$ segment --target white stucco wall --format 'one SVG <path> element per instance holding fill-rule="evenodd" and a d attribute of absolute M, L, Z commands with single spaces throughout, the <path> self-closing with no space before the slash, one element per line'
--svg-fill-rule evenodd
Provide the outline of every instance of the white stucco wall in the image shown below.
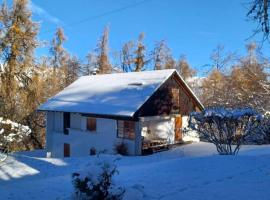
<path fill-rule="evenodd" d="M 142 136 L 143 136 L 147 139 L 155 139 L 159 138 L 163 139 L 167 139 L 168 143 L 173 144 L 175 139 L 175 135 L 174 128 L 175 127 L 174 123 L 174 118 L 172 117 L 149 117 L 142 119 Z"/>
<path fill-rule="evenodd" d="M 90 132 L 86 130 L 86 118 L 78 114 L 71 113 L 70 118 L 70 127 L 68 135 L 64 135 L 63 130 L 63 113 L 59 112 L 48 112 L 47 115 L 47 150 L 52 157 L 63 157 L 64 149 L 64 143 L 70 144 L 70 156 L 85 156 L 90 155 L 90 149 L 94 147 L 97 151 L 97 152 L 105 150 L 108 153 L 115 153 L 114 148 L 116 144 L 123 142 L 127 145 L 128 149 L 128 153 L 131 155 L 138 153 L 138 149 L 135 146 L 135 140 L 131 140 L 127 139 L 117 138 L 117 121 L 112 119 L 97 118 L 97 125 L 96 132 Z M 138 124 L 136 122 L 136 127 Z"/>
<path fill-rule="evenodd" d="M 148 139 L 153 139 L 158 138 L 167 139 L 170 144 L 174 143 L 175 139 L 175 118 L 173 117 L 161 117 L 155 116 L 157 117 L 150 117 L 142 118 L 142 136 L 143 136 Z M 183 133 L 183 141 L 191 141 L 198 142 L 200 141 L 197 133 L 193 131 L 186 134 Z M 182 129 L 183 129 L 188 126 L 188 116 L 182 116 Z M 150 135 L 148 132 L 150 129 Z"/>
<path fill-rule="evenodd" d="M 184 133 L 183 136 L 183 141 L 188 141 L 199 142 L 200 140 L 198 134 L 197 135 L 196 131 L 191 131 L 187 133 Z M 183 116 L 182 119 L 182 125 L 183 129 L 187 127 L 188 127 L 188 116 Z"/>

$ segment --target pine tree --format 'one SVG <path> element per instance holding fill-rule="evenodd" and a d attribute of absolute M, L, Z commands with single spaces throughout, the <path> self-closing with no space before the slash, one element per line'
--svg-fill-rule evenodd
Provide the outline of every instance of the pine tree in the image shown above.
<path fill-rule="evenodd" d="M 171 51 L 164 40 L 163 40 L 159 42 L 155 45 L 155 47 L 153 53 L 154 70 L 159 70 L 164 69 L 166 68 L 166 64 L 169 58 L 171 58 Z"/>
<path fill-rule="evenodd" d="M 106 26 L 99 42 L 96 50 L 97 56 L 97 64 L 96 62 L 99 74 L 104 74 L 111 73 L 112 71 L 112 67 L 109 60 L 109 56 L 108 51 L 109 51 L 108 44 L 109 32 L 109 28 L 110 27 Z"/>
<path fill-rule="evenodd" d="M 223 72 L 228 72 L 232 64 L 233 65 L 235 61 L 236 59 L 237 61 L 237 57 L 236 53 L 228 51 L 225 51 L 225 47 L 222 45 L 218 45 L 213 51 L 210 56 L 210 58 L 212 62 L 210 65 L 211 67 L 211 69 L 216 69 Z"/>
<path fill-rule="evenodd" d="M 227 102 L 225 97 L 224 99 L 225 94 L 226 93 L 228 88 L 226 87 L 227 81 L 227 79 L 225 75 L 220 71 L 216 69 L 213 69 L 213 70 L 206 79 L 205 78 L 202 84 L 202 97 L 203 103 L 206 107 L 213 106 L 224 106 L 226 107 L 228 103 Z"/>
<path fill-rule="evenodd" d="M 66 57 L 66 51 L 63 46 L 63 45 L 66 40 L 66 36 L 64 35 L 64 31 L 62 28 L 58 28 L 56 31 L 54 38 L 53 38 L 51 43 L 50 52 L 52 57 L 51 62 L 51 63 L 53 67 L 55 73 L 57 68 L 59 69 L 65 65 Z"/>
<path fill-rule="evenodd" d="M 196 70 L 192 69 L 189 64 L 185 57 L 186 56 L 181 56 L 177 63 L 176 69 L 177 69 L 179 73 L 183 78 L 184 80 L 188 80 L 188 79 L 193 77 L 196 73 Z"/>
<path fill-rule="evenodd" d="M 266 68 L 269 65 L 267 60 L 262 57 L 260 57 L 258 53 L 256 53 L 257 48 L 255 43 L 247 45 L 247 49 L 248 55 L 242 58 L 239 63 L 233 69 L 231 75 L 231 83 L 233 83 L 232 88 L 234 92 L 235 100 L 233 106 L 248 106 L 254 108 L 259 111 L 264 112 L 270 109 L 270 84 Z"/>
<path fill-rule="evenodd" d="M 141 33 L 139 36 L 137 44 L 137 47 L 134 53 L 135 53 L 134 64 L 134 71 L 137 72 L 142 70 L 148 61 L 146 59 L 145 48 L 146 48 L 143 42 L 144 37 L 144 33 Z"/>
<path fill-rule="evenodd" d="M 68 81 L 68 77 L 67 72 L 68 74 L 68 69 L 67 63 L 70 57 L 70 56 L 66 50 L 64 49 L 63 45 L 66 40 L 66 38 L 64 34 L 64 30 L 62 28 L 58 28 L 56 31 L 55 35 L 51 42 L 50 52 L 51 54 L 51 65 L 53 68 L 53 73 L 50 81 L 52 82 L 51 87 L 49 93 L 53 95 L 55 94 L 62 89 L 67 86 Z"/>
<path fill-rule="evenodd" d="M 133 70 L 134 59 L 133 50 L 134 46 L 134 42 L 132 41 L 128 41 L 130 42 L 125 43 L 122 48 L 119 55 L 120 55 L 120 62 L 121 70 L 124 72 L 129 72 Z"/>
<path fill-rule="evenodd" d="M 81 64 L 79 60 L 76 56 L 72 56 L 67 62 L 67 71 L 65 72 L 66 76 L 65 78 L 66 82 L 66 86 L 67 86 L 72 83 L 79 77 L 81 69 Z"/>
<path fill-rule="evenodd" d="M 176 69 L 177 65 L 177 63 L 175 59 L 171 56 L 168 56 L 165 61 L 165 66 L 164 64 L 165 68 L 166 69 Z"/>
<path fill-rule="evenodd" d="M 38 43 L 36 38 L 38 31 L 38 25 L 31 20 L 31 13 L 28 9 L 27 0 L 14 0 L 12 8 L 8 8 L 6 1 L 2 4 L 0 12 L 0 53 L 1 61 L 3 62 L 4 70 L 1 74 L 1 84 L 0 88 L 3 101 L 3 106 L 1 106 L 0 111 L 3 116 L 13 119 L 18 116 L 17 112 L 20 105 L 19 100 L 20 100 L 19 95 L 26 90 L 31 82 L 31 78 L 30 74 L 34 67 L 34 51 Z"/>
<path fill-rule="evenodd" d="M 239 62 L 235 64 L 230 72 L 225 74 L 216 68 L 212 70 L 210 74 L 203 82 L 203 90 L 202 99 L 205 106 L 220 106 L 232 108 L 245 107 L 250 107 L 255 109 L 263 113 L 270 109 L 270 88 L 269 75 L 267 72 L 266 68 L 269 64 L 268 60 L 261 56 L 257 49 L 256 44 L 248 44 L 247 47 L 247 56 L 242 57 Z"/>
<path fill-rule="evenodd" d="M 35 63 L 34 51 L 38 44 L 37 36 L 38 32 L 38 27 L 37 23 L 33 22 L 31 18 L 31 13 L 27 6 L 28 2 L 27 0 L 14 0 L 11 8 L 10 9 L 4 1 L 0 11 L 0 57 L 4 67 L 0 76 L 0 92 L 2 100 L 0 111 L 0 116 L 4 117 L 22 124 L 27 125 L 31 128 L 30 140 L 22 146 L 12 147 L 18 150 L 32 148 L 33 144 L 35 146 L 42 147 L 42 141 L 40 138 L 44 131 L 40 129 L 39 123 L 43 121 L 44 117 L 36 113 L 37 106 L 44 101 L 44 87 L 45 83 L 38 72 L 38 69 Z"/>

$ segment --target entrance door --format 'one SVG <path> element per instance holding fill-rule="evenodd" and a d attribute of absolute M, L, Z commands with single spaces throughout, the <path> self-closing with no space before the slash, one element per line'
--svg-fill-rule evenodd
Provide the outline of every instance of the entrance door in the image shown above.
<path fill-rule="evenodd" d="M 182 139 L 182 117 L 180 116 L 176 116 L 175 119 L 175 141 L 181 141 Z"/>
<path fill-rule="evenodd" d="M 64 157 L 70 157 L 70 144 L 64 143 Z"/>

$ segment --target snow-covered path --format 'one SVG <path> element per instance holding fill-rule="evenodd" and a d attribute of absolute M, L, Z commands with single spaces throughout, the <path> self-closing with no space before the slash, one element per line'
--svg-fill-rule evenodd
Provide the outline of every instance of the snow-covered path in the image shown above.
<path fill-rule="evenodd" d="M 178 147 L 169 151 L 158 153 L 150 156 L 130 157 L 122 157 L 117 163 L 120 174 L 115 179 L 116 183 L 127 188 L 126 199 L 164 199 L 199 200 L 225 199 L 230 200 L 248 199 L 270 200 L 270 146 L 245 146 L 240 152 L 240 156 L 222 156 L 216 155 L 214 146 L 206 143 L 195 143 L 188 145 Z M 21 153 L 10 157 L 5 163 L 0 166 L 0 199 L 68 199 L 72 191 L 71 178 L 71 173 L 84 168 L 88 163 L 93 161 L 94 157 L 57 159 L 50 159 L 40 157 L 45 154 L 42 150 L 33 152 Z"/>

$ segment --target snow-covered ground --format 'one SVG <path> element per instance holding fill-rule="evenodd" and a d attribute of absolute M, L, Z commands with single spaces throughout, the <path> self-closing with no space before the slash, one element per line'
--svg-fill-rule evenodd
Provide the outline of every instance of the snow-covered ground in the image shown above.
<path fill-rule="evenodd" d="M 244 146 L 240 151 L 238 156 L 218 156 L 213 145 L 201 142 L 182 146 L 163 152 L 148 156 L 132 157 L 121 157 L 117 162 L 119 173 L 115 179 L 115 183 L 126 188 L 125 199 L 152 199 L 211 200 L 221 199 L 232 200 L 249 199 L 270 200 L 270 146 Z M 69 199 L 73 190 L 71 182 L 71 173 L 85 168 L 88 164 L 96 159 L 95 157 L 69 158 L 62 159 L 44 158 L 46 152 L 42 151 L 34 151 L 30 152 L 23 152 L 15 154 L 9 157 L 4 163 L 0 163 L 0 199 Z M 101 155 L 102 158 L 120 157 L 118 156 Z"/>

